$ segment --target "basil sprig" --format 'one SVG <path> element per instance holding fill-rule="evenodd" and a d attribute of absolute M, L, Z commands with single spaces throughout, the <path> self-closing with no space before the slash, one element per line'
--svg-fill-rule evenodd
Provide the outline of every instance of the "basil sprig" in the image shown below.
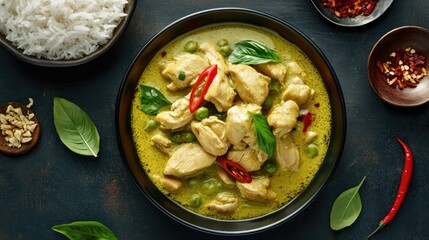
<path fill-rule="evenodd" d="M 53 230 L 62 234 L 69 238 L 71 240 L 78 240 L 76 239 L 83 240 L 117 240 L 117 239 L 113 232 L 107 227 L 101 223 L 94 221 L 77 221 L 79 222 L 74 222 L 67 224 L 56 225 L 52 227 L 52 231 Z"/>
<path fill-rule="evenodd" d="M 246 65 L 255 64 L 261 64 L 269 62 L 282 62 L 276 51 L 256 41 L 252 40 L 243 40 L 243 41 L 236 43 L 232 52 L 229 56 L 227 60 L 234 64 L 248 64 Z"/>
<path fill-rule="evenodd" d="M 359 190 L 365 180 L 365 176 L 358 185 L 347 190 L 340 194 L 334 202 L 331 210 L 330 217 L 330 226 L 332 230 L 339 230 L 344 228 L 353 224 L 360 214 L 362 207 L 361 196 L 360 198 Z"/>
<path fill-rule="evenodd" d="M 97 128 L 88 115 L 79 107 L 75 104 L 63 98 L 55 97 L 53 111 L 55 128 L 62 142 L 72 151 L 78 154 L 97 157 L 99 151 L 100 141 L 100 137 Z"/>
<path fill-rule="evenodd" d="M 151 116 L 157 115 L 161 109 L 167 106 L 171 105 L 171 102 L 165 98 L 165 96 L 157 89 L 149 86 L 143 85 L 139 85 L 139 89 L 141 93 L 140 100 L 140 105 L 143 112 Z"/>
<path fill-rule="evenodd" d="M 256 132 L 257 139 L 259 147 L 261 150 L 268 154 L 268 158 L 272 157 L 275 151 L 276 144 L 276 140 L 266 119 L 263 114 L 255 114 L 251 112 L 247 113 L 252 117 L 254 124 L 254 128 Z"/>

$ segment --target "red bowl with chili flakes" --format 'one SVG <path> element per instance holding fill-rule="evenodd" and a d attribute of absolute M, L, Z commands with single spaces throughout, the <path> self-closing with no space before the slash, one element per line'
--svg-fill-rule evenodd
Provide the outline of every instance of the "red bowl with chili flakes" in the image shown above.
<path fill-rule="evenodd" d="M 429 75 L 425 73 L 429 68 L 429 30 L 418 26 L 403 26 L 392 30 L 379 39 L 372 49 L 369 55 L 367 64 L 369 84 L 377 95 L 385 102 L 393 105 L 406 107 L 409 106 L 419 106 L 429 101 Z"/>

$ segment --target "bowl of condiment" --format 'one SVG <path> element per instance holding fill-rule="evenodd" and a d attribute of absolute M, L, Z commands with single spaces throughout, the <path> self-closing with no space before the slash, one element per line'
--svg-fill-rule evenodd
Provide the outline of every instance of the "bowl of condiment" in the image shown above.
<path fill-rule="evenodd" d="M 319 195 L 334 171 L 342 152 L 346 130 L 345 107 L 341 89 L 334 71 L 326 58 L 316 45 L 300 31 L 282 20 L 261 12 L 240 8 L 217 8 L 194 13 L 173 22 L 153 37 L 139 52 L 126 73 L 118 94 L 116 109 L 116 124 L 119 148 L 124 163 L 138 187 L 154 206 L 173 219 L 195 230 L 218 235 L 244 235 L 267 230 L 286 222 L 299 214 Z M 282 113 L 280 105 L 292 111 L 286 117 L 291 124 L 287 130 L 276 124 L 274 115 Z M 264 136 L 252 138 L 260 129 L 265 129 Z M 304 95 L 299 101 L 293 88 Z M 276 67 L 276 74 L 263 67 Z M 258 139 L 270 140 L 265 144 L 261 143 Z M 250 57 L 247 48 L 254 50 Z M 280 143 L 274 152 L 274 143 Z M 270 153 L 273 159 L 267 159 Z"/>
<path fill-rule="evenodd" d="M 429 78 L 427 74 L 429 50 L 429 30 L 425 28 L 417 26 L 404 26 L 393 29 L 387 33 L 378 40 L 370 52 L 367 63 L 369 84 L 374 91 L 381 99 L 387 103 L 398 106 L 419 106 L 429 101 Z"/>
<path fill-rule="evenodd" d="M 101 1 L 94 4 L 93 1 L 82 2 L 64 1 L 8 1 L 1 6 L 3 15 L 0 19 L 0 44 L 22 61 L 41 66 L 56 67 L 63 67 L 80 65 L 95 59 L 110 49 L 122 34 L 129 23 L 136 5 L 137 0 L 108 1 Z"/>

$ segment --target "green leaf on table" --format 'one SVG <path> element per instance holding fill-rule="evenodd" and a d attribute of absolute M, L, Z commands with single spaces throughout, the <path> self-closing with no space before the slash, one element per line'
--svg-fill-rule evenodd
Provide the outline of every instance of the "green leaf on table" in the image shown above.
<path fill-rule="evenodd" d="M 149 86 L 143 85 L 139 85 L 139 89 L 141 94 L 140 99 L 140 105 L 143 112 L 151 116 L 157 115 L 161 109 L 172 104 L 171 103 L 167 98 L 166 100 L 165 96 L 157 89 Z"/>
<path fill-rule="evenodd" d="M 259 147 L 261 150 L 268 154 L 268 158 L 272 157 L 275 151 L 276 144 L 276 140 L 266 119 L 263 114 L 255 114 L 251 112 L 247 112 L 252 118 L 254 123 L 254 127 L 256 134 Z"/>
<path fill-rule="evenodd" d="M 362 204 L 360 195 L 359 190 L 365 180 L 365 176 L 360 183 L 360 184 L 341 193 L 334 202 L 331 210 L 330 217 L 330 226 L 332 230 L 339 230 L 349 226 L 355 222 L 359 215 L 362 209 Z"/>
<path fill-rule="evenodd" d="M 55 97 L 53 111 L 55 128 L 62 142 L 72 151 L 78 154 L 97 157 L 98 151 L 99 153 L 100 137 L 96 127 L 88 115 L 83 110 L 73 103 L 63 98 Z"/>
<path fill-rule="evenodd" d="M 234 64 L 261 64 L 269 62 L 281 62 L 280 58 L 275 50 L 268 47 L 263 44 L 253 40 L 243 40 L 243 41 L 236 43 L 232 52 L 229 56 L 227 60 Z"/>
<path fill-rule="evenodd" d="M 62 234 L 66 236 L 71 240 L 117 240 L 117 239 L 113 232 L 107 227 L 101 223 L 94 221 L 78 221 L 67 224 L 56 225 L 52 227 L 52 231 L 53 230 Z"/>

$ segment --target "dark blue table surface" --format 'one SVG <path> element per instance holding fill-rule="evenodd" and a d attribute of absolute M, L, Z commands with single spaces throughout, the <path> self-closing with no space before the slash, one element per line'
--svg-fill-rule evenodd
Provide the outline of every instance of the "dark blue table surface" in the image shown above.
<path fill-rule="evenodd" d="M 119 87 L 128 67 L 142 46 L 156 33 L 175 20 L 193 12 L 218 7 L 242 7 L 262 11 L 286 21 L 302 31 L 323 51 L 335 70 L 343 90 L 347 113 L 347 135 L 344 151 L 338 166 L 330 181 L 316 200 L 296 218 L 271 230 L 237 239 L 362 239 L 377 226 L 378 222 L 388 211 L 395 198 L 403 165 L 403 152 L 394 137 L 401 137 L 415 153 L 415 168 L 408 194 L 395 219 L 372 239 L 427 239 L 429 184 L 429 151 L 427 138 L 429 134 L 429 105 L 406 109 L 386 105 L 377 97 L 368 84 L 366 63 L 369 52 L 378 39 L 393 28 L 406 25 L 415 25 L 429 28 L 429 0 L 400 1 L 396 0 L 388 11 L 373 23 L 357 28 L 338 27 L 321 17 L 310 1 L 294 0 L 274 0 L 265 2 L 256 0 L 158 1 L 139 0 L 132 21 L 119 41 L 103 56 L 83 66 L 64 68 L 49 68 L 34 66 L 20 61 L 0 47 L 0 103 L 11 101 L 26 102 L 29 96 L 35 100 L 33 108 L 41 123 L 41 138 L 37 147 L 25 156 L 13 157 L 0 154 L 0 240 L 31 239 L 67 239 L 50 229 L 53 225 L 82 220 L 95 220 L 104 223 L 121 239 L 214 239 L 219 237 L 189 229 L 166 216 L 148 201 L 134 183 L 121 159 L 116 138 L 115 123 L 115 105 Z M 88 113 L 98 127 L 101 137 L 101 150 L 97 159 L 78 155 L 71 152 L 60 142 L 53 123 L 53 100 L 56 96 L 65 98 L 77 104 Z M 333 201 L 343 191 L 359 183 L 364 176 L 368 177 L 361 189 L 363 209 L 358 219 L 352 226 L 337 232 L 329 229 L 329 215 Z"/>

